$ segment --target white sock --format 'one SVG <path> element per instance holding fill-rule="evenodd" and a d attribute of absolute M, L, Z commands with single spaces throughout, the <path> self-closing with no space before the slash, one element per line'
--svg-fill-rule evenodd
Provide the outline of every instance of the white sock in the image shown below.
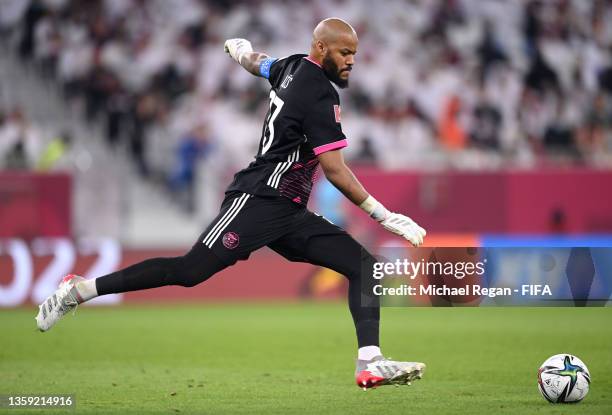
<path fill-rule="evenodd" d="M 370 360 L 377 356 L 382 356 L 382 353 L 379 347 L 380 346 L 366 346 L 358 349 L 358 360 Z"/>
<path fill-rule="evenodd" d="M 76 284 L 76 288 L 79 294 L 83 300 L 83 302 L 87 301 L 98 296 L 96 285 L 96 279 L 90 279 L 86 280 L 80 282 Z"/>

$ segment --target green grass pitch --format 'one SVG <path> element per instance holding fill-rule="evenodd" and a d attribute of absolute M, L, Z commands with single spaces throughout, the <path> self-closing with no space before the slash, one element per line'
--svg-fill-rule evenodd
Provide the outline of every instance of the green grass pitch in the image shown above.
<path fill-rule="evenodd" d="M 612 414 L 612 308 L 386 308 L 382 310 L 382 350 L 392 358 L 427 362 L 426 376 L 409 387 L 385 387 L 365 392 L 353 385 L 355 340 L 348 310 L 341 303 L 309 304 L 236 304 L 79 308 L 75 317 L 68 316 L 48 334 L 34 331 L 34 309 L 0 310 L 0 394 L 36 394 L 75 393 L 77 410 L 49 410 L 44 413 L 123 414 L 172 413 L 189 414 L 499 414 Z M 588 364 L 592 377 L 591 391 L 583 402 L 573 405 L 550 405 L 540 396 L 536 384 L 536 370 L 548 356 L 564 352 L 574 353 Z M 0 409 L 0 413 L 43 413 L 39 410 Z"/>

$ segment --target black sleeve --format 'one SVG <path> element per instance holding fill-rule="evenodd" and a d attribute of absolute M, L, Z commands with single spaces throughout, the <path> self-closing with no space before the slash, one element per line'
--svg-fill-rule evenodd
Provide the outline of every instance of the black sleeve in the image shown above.
<path fill-rule="evenodd" d="M 264 61 L 260 67 L 260 71 L 264 77 L 266 77 L 271 85 L 274 86 L 283 72 L 285 66 L 287 62 L 287 58 L 276 59 L 274 58 L 267 59 L 268 63 Z M 267 74 L 265 73 L 264 66 L 265 64 L 269 64 Z"/>
<path fill-rule="evenodd" d="M 282 78 L 284 73 L 291 70 L 292 66 L 298 63 L 300 59 L 307 55 L 301 54 L 296 54 L 288 56 L 279 59 L 275 58 L 269 58 L 262 62 L 260 66 L 260 71 L 261 75 L 268 79 L 271 86 L 276 87 L 282 82 Z"/>
<path fill-rule="evenodd" d="M 304 132 L 316 155 L 332 150 L 339 149 L 347 146 L 347 141 L 341 127 L 340 118 L 340 106 L 338 97 L 328 87 L 326 92 L 322 93 L 319 97 L 314 99 L 311 107 L 304 120 Z"/>

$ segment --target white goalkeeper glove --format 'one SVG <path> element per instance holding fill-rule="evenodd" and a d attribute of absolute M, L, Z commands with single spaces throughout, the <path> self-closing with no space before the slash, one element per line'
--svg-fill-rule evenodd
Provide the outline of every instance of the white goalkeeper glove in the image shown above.
<path fill-rule="evenodd" d="M 388 217 L 384 220 L 380 222 L 385 229 L 403 237 L 409 241 L 413 246 L 417 247 L 421 245 L 426 234 L 425 230 L 417 224 L 410 218 L 401 214 L 390 212 L 389 213 Z"/>
<path fill-rule="evenodd" d="M 369 197 L 359 206 L 365 211 L 374 219 L 378 221 L 385 229 L 398 235 L 403 237 L 410 242 L 413 246 L 417 247 L 423 243 L 423 239 L 426 235 L 426 231 L 410 218 L 404 215 L 388 211 L 383 205 L 371 196 L 367 196 Z"/>
<path fill-rule="evenodd" d="M 249 52 L 253 52 L 252 45 L 248 40 L 240 38 L 227 39 L 224 45 L 224 50 L 235 60 L 241 65 L 241 59 L 244 54 Z"/>

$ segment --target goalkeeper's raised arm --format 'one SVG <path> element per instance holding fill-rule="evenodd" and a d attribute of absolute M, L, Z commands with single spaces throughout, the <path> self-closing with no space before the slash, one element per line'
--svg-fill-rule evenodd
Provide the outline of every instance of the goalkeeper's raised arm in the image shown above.
<path fill-rule="evenodd" d="M 224 49 L 227 53 L 250 73 L 257 76 L 263 76 L 261 73 L 261 63 L 270 57 L 263 53 L 253 51 L 251 43 L 248 40 L 240 38 L 236 38 L 232 39 L 229 39 L 225 42 Z"/>

